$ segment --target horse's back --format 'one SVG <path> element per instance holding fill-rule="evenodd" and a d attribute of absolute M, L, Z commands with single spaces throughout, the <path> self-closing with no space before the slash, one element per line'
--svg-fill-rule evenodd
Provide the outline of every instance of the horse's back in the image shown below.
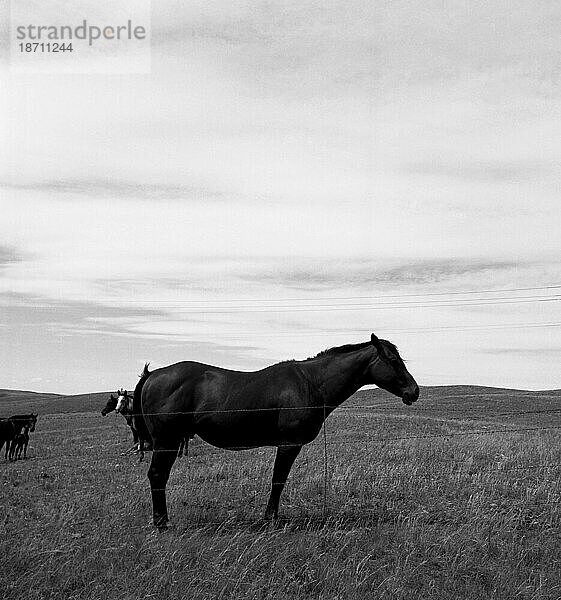
<path fill-rule="evenodd" d="M 168 396 L 183 385 L 197 379 L 208 369 L 215 368 L 205 364 L 191 361 L 184 361 L 154 370 L 150 374 L 142 389 L 142 395 L 143 403 L 157 401 L 161 398 Z"/>
<path fill-rule="evenodd" d="M 149 431 L 152 437 L 157 436 L 160 430 L 171 428 L 179 433 L 189 430 L 189 414 L 192 410 L 191 405 L 192 390 L 196 382 L 210 366 L 202 363 L 184 361 L 152 371 L 143 386 L 141 397 L 141 409 Z"/>
<path fill-rule="evenodd" d="M 286 441 L 293 441 L 290 432 L 296 428 L 305 430 L 303 441 L 309 441 L 307 432 L 311 432 L 311 440 L 316 434 L 319 413 L 309 405 L 317 400 L 312 397 L 308 381 L 296 362 L 279 363 L 258 371 L 250 372 L 236 371 L 195 362 L 183 362 L 152 372 L 144 387 L 142 409 L 152 436 L 165 435 L 171 432 L 175 435 L 195 433 L 211 444 L 221 447 L 253 447 L 263 445 L 277 445 Z M 297 433 L 298 441 L 302 437 Z"/>

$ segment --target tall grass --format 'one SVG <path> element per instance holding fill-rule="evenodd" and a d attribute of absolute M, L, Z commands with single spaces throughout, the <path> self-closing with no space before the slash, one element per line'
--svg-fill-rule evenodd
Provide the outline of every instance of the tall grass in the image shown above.
<path fill-rule="evenodd" d="M 561 599 L 560 487 L 561 439 L 560 429 L 539 429 L 521 432 L 495 431 L 508 428 L 561 426 L 558 413 L 513 417 L 494 417 L 513 403 L 482 416 L 465 402 L 465 412 L 418 409 L 381 410 L 339 410 L 328 421 L 328 495 L 324 515 L 323 442 L 320 438 L 301 453 L 281 501 L 283 519 L 271 526 L 260 520 L 266 502 L 274 452 L 269 448 L 233 453 L 221 451 L 196 440 L 188 460 L 178 459 L 169 482 L 169 506 L 174 528 L 162 535 L 151 529 L 146 464 L 119 455 L 131 442 L 122 419 L 87 413 L 42 416 L 28 460 L 0 466 L 0 588 L 6 600 L 25 599 L 170 598 L 284 598 L 399 599 L 435 598 Z"/>

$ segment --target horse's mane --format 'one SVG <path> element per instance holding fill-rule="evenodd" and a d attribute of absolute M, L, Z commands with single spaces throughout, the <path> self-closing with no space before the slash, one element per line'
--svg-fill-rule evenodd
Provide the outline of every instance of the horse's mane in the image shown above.
<path fill-rule="evenodd" d="M 305 361 L 309 361 L 326 356 L 346 353 L 363 349 L 373 344 L 370 340 L 366 342 L 351 344 L 346 344 L 341 346 L 337 346 L 325 349 L 319 352 L 315 355 L 307 358 Z M 387 340 L 379 340 L 387 346 L 399 356 L 399 351 L 396 345 Z M 286 363 L 295 362 L 300 362 L 296 359 L 289 359 L 280 362 Z"/>
<path fill-rule="evenodd" d="M 308 360 L 312 360 L 323 356 L 335 354 L 341 354 L 363 349 L 367 347 L 373 345 L 371 341 L 364 342 L 355 344 L 347 344 L 326 349 L 322 350 L 314 356 L 307 359 Z"/>

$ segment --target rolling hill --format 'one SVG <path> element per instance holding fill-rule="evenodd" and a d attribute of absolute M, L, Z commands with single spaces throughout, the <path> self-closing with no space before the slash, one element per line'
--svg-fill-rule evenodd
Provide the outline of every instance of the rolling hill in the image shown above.
<path fill-rule="evenodd" d="M 406 407 L 395 397 L 382 389 L 366 389 L 358 391 L 343 406 L 348 408 L 365 405 L 382 410 L 447 414 L 452 413 L 471 413 L 475 411 L 487 414 L 508 410 L 531 411 L 561 409 L 561 390 L 529 391 L 466 385 L 430 386 L 421 387 L 421 394 L 418 402 L 411 407 Z M 99 392 L 75 395 L 63 395 L 16 390 L 0 389 L 0 416 L 7 416 L 16 412 L 37 412 L 41 414 L 73 413 L 80 412 L 99 412 L 112 392 Z"/>

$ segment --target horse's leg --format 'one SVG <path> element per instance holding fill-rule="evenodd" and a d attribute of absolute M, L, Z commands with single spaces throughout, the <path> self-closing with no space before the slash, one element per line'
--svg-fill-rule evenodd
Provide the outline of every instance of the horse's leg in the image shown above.
<path fill-rule="evenodd" d="M 302 446 L 293 445 L 295 446 L 278 446 L 273 471 L 272 486 L 270 495 L 265 513 L 265 519 L 277 518 L 278 514 L 279 500 L 291 468 L 294 462 L 301 450 Z"/>
<path fill-rule="evenodd" d="M 142 462 L 145 454 L 145 445 L 144 440 L 142 440 L 139 436 L 138 441 L 137 449 L 137 453 L 139 456 L 139 463 Z"/>
<path fill-rule="evenodd" d="M 178 458 L 181 458 L 182 454 L 185 456 L 189 455 L 188 454 L 188 437 L 186 436 L 181 439 L 181 441 L 179 447 L 178 454 Z"/>
<path fill-rule="evenodd" d="M 165 488 L 171 471 L 172 466 L 177 456 L 179 444 L 179 439 L 164 442 L 155 438 L 153 445 L 153 451 L 150 468 L 149 467 L 148 476 L 150 482 L 153 507 L 153 524 L 161 530 L 167 529 L 168 517 L 166 502 Z"/>
<path fill-rule="evenodd" d="M 134 445 L 124 452 L 123 451 L 122 456 L 126 456 L 132 453 L 138 453 L 138 444 L 136 444 Z"/>

